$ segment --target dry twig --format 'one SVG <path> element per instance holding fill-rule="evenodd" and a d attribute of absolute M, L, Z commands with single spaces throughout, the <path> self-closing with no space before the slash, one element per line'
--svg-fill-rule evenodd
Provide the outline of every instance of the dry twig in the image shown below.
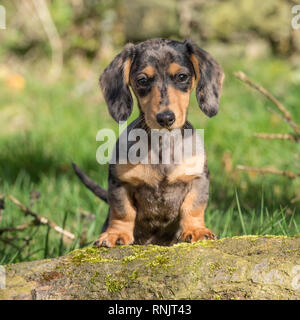
<path fill-rule="evenodd" d="M 69 231 L 65 230 L 49 219 L 39 215 L 33 212 L 19 201 L 11 195 L 8 195 L 9 199 L 19 207 L 25 214 L 25 215 L 29 215 L 33 217 L 35 221 L 35 223 L 47 225 L 51 228 L 53 229 L 67 238 L 73 240 L 75 239 L 75 235 Z"/>
<path fill-rule="evenodd" d="M 294 122 L 290 113 L 283 104 L 279 101 L 268 91 L 264 88 L 256 84 L 252 81 L 242 72 L 234 73 L 234 76 L 247 84 L 258 91 L 270 100 L 272 101 L 279 111 L 279 112 L 267 106 L 267 110 L 271 112 L 276 114 L 282 120 L 289 124 L 289 125 L 295 132 L 295 134 L 288 133 L 284 134 L 266 133 L 255 133 L 254 136 L 258 138 L 265 139 L 269 139 L 273 140 L 276 139 L 287 140 L 292 141 L 298 143 L 300 142 L 300 126 Z M 263 174 L 268 173 L 285 176 L 291 179 L 296 179 L 294 178 L 300 177 L 300 172 L 294 172 L 286 170 L 280 170 L 269 168 L 256 168 L 239 165 L 236 167 L 240 170 L 259 173 Z"/>
<path fill-rule="evenodd" d="M 37 225 L 35 224 L 37 223 L 31 222 L 27 223 L 24 223 L 24 224 L 13 227 L 5 227 L 0 229 L 0 235 L 5 232 L 18 231 L 22 231 L 33 225 Z"/>
<path fill-rule="evenodd" d="M 280 134 L 258 133 L 254 133 L 254 136 L 258 138 L 264 139 L 268 139 L 275 140 L 273 139 L 287 140 L 299 142 L 300 140 L 299 138 L 294 135 L 290 134 Z"/>
<path fill-rule="evenodd" d="M 296 133 L 296 134 L 300 139 L 300 135 L 296 132 L 298 131 L 296 131 L 299 126 L 293 121 L 291 120 L 286 119 L 285 117 L 275 110 L 269 107 L 267 107 L 267 110 L 272 113 L 276 114 L 282 121 L 286 122 L 289 126 L 293 128 L 293 129 Z"/>
<path fill-rule="evenodd" d="M 278 175 L 282 175 L 287 177 L 291 179 L 294 179 L 300 176 L 300 173 L 296 173 L 291 171 L 285 170 L 280 170 L 269 168 L 257 168 L 249 167 L 241 165 L 239 165 L 236 167 L 240 170 L 244 170 L 245 171 L 261 173 L 261 174 L 270 173 Z"/>
<path fill-rule="evenodd" d="M 282 116 L 291 126 L 296 133 L 300 136 L 300 126 L 295 123 L 294 122 L 290 113 L 282 103 L 274 97 L 271 93 L 261 86 L 258 85 L 253 82 L 242 72 L 238 72 L 234 73 L 234 76 L 247 84 L 258 91 L 274 103 L 277 108 L 279 109 L 282 114 Z"/>

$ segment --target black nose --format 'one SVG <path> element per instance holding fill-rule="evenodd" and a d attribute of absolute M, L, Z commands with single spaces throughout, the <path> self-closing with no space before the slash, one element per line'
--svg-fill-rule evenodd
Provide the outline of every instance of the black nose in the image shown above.
<path fill-rule="evenodd" d="M 166 112 L 158 113 L 156 117 L 156 118 L 159 125 L 163 127 L 170 127 L 175 121 L 175 114 L 171 111 L 164 111 Z"/>

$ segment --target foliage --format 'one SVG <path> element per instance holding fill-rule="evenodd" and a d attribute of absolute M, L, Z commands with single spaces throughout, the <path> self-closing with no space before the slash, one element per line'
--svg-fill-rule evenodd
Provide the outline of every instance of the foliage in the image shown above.
<path fill-rule="evenodd" d="M 127 42 L 138 42 L 149 38 L 164 37 L 179 39 L 192 38 L 204 46 L 212 42 L 230 43 L 245 53 L 253 50 L 268 51 L 278 54 L 289 56 L 298 53 L 300 48 L 299 32 L 293 32 L 291 25 L 292 14 L 291 9 L 292 5 L 291 1 L 255 0 L 214 0 L 210 1 L 198 0 L 151 0 L 147 1 L 139 0 L 76 0 L 64 1 L 54 0 L 48 2 L 51 14 L 64 44 L 64 54 L 66 59 L 79 54 L 90 58 L 96 57 L 99 52 L 123 46 Z M 7 8 L 8 16 L 8 25 L 5 35 L 0 33 L 1 45 L 0 54 L 13 53 L 19 55 L 28 54 L 29 57 L 40 57 L 50 53 L 48 40 L 37 16 L 31 1 L 25 3 L 18 0 L 3 0 L 3 5 Z"/>
<path fill-rule="evenodd" d="M 189 118 L 195 127 L 205 129 L 205 145 L 211 177 L 210 200 L 206 216 L 207 226 L 221 237 L 245 234 L 263 234 L 292 235 L 299 232 L 299 179 L 290 180 L 280 176 L 250 174 L 236 170 L 238 163 L 256 167 L 272 166 L 286 170 L 299 170 L 299 146 L 287 141 L 273 141 L 271 145 L 265 140 L 259 140 L 253 137 L 254 132 L 281 133 L 291 129 L 276 116 L 265 110 L 269 102 L 245 86 L 232 76 L 234 71 L 242 70 L 252 79 L 264 86 L 289 108 L 295 119 L 300 119 L 299 65 L 295 57 L 298 49 L 295 36 L 290 30 L 289 1 L 278 1 L 271 7 L 271 1 L 185 1 L 78 0 L 62 1 L 54 0 L 48 3 L 52 16 L 63 42 L 64 54 L 63 73 L 58 81 L 50 83 L 48 77 L 51 49 L 40 23 L 28 1 L 13 1 L 3 0 L 3 4 L 7 10 L 7 31 L 0 30 L 0 196 L 12 194 L 35 212 L 50 219 L 76 235 L 75 242 L 68 242 L 46 226 L 34 227 L 21 231 L 3 233 L 0 238 L 0 264 L 58 256 L 91 243 L 99 236 L 107 211 L 107 206 L 87 190 L 73 174 L 70 163 L 71 158 L 88 174 L 102 186 L 107 187 L 107 166 L 98 165 L 95 158 L 99 143 L 95 139 L 97 131 L 103 127 L 117 129 L 115 122 L 110 117 L 98 88 L 98 79 L 100 72 L 127 41 L 140 41 L 150 37 L 193 38 L 213 55 L 224 67 L 226 75 L 219 115 L 209 120 L 200 111 L 193 95 L 189 112 Z M 30 220 L 6 197 L 4 210 L 0 211 L 0 228 L 20 225 Z M 29 199 L 32 190 L 41 193 L 40 200 Z M 130 122 L 138 115 L 136 106 Z M 290 60 L 282 57 L 295 54 Z"/>

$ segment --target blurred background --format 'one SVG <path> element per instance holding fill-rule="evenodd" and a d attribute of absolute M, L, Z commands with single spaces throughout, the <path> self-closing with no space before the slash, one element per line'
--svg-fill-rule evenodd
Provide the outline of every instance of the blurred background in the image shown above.
<path fill-rule="evenodd" d="M 239 171 L 237 165 L 300 172 L 299 142 L 280 139 L 265 140 L 254 137 L 254 133 L 294 133 L 290 125 L 275 113 L 272 102 L 234 77 L 234 72 L 243 70 L 254 82 L 263 86 L 282 102 L 290 112 L 294 122 L 300 124 L 300 30 L 294 30 L 291 25 L 293 7 L 297 1 L 279 0 L 163 0 L 70 0 L 66 1 L 52 0 L 4 0 L 0 3 L 6 10 L 6 28 L 0 32 L 0 264 L 54 257 L 89 244 L 98 237 L 107 213 L 107 206 L 87 190 L 75 176 L 70 165 L 71 158 L 90 176 L 101 185 L 107 188 L 107 167 L 96 163 L 96 151 L 100 144 L 96 140 L 96 132 L 102 128 L 111 128 L 117 131 L 117 125 L 109 115 L 98 85 L 99 74 L 128 41 L 134 43 L 157 37 L 170 38 L 180 40 L 191 39 L 208 52 L 223 66 L 226 75 L 219 114 L 210 120 L 200 112 L 193 94 L 189 111 L 189 118 L 195 127 L 205 129 L 205 145 L 211 177 L 210 200 L 206 216 L 207 225 L 220 237 L 248 234 L 265 234 L 292 235 L 300 232 L 300 178 L 294 179 L 281 175 Z M 33 212 L 52 221 L 73 235 L 69 237 L 57 232 L 48 224 L 42 224 L 35 218 L 25 213 L 9 198 L 10 194 Z M 138 111 L 136 106 L 129 121 L 137 117 Z"/>

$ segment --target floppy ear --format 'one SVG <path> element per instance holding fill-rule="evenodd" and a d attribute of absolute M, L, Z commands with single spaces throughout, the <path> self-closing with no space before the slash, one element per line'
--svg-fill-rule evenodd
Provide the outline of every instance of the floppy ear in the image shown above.
<path fill-rule="evenodd" d="M 224 73 L 221 67 L 207 52 L 200 48 L 195 44 L 191 41 L 188 40 L 184 42 L 186 46 L 190 59 L 193 65 L 196 76 L 196 95 L 199 106 L 204 113 L 208 116 L 211 117 L 217 114 L 219 107 L 219 101 L 223 82 L 224 78 Z"/>
<path fill-rule="evenodd" d="M 134 44 L 127 44 L 121 53 L 117 55 L 114 59 L 109 65 L 103 72 L 100 77 L 100 85 L 111 116 L 118 122 L 127 120 L 130 115 L 132 111 L 133 101 L 130 91 L 128 83 L 129 83 L 129 76 L 131 64 L 134 57 Z"/>

